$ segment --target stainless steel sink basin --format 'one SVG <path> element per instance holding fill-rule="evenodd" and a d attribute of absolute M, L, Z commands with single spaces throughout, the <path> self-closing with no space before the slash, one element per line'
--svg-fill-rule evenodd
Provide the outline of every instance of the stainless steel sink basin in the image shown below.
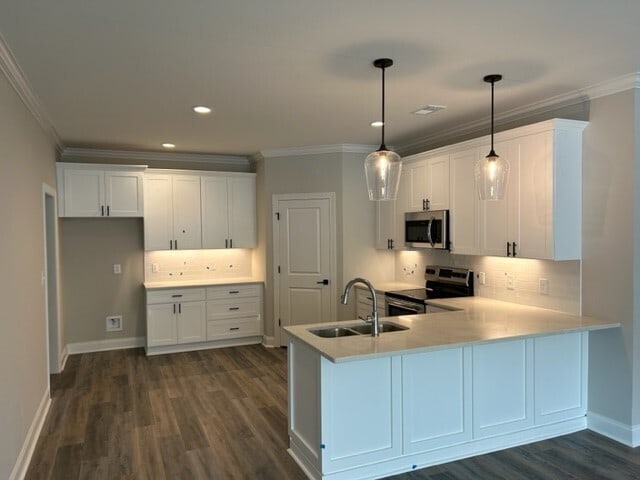
<path fill-rule="evenodd" d="M 349 336 L 358 335 L 358 333 L 348 328 L 338 327 L 333 327 L 331 328 L 326 328 L 320 329 L 310 330 L 310 332 L 320 337 L 327 338 L 333 338 Z"/>
<path fill-rule="evenodd" d="M 381 333 L 400 331 L 406 330 L 409 328 L 403 326 L 391 323 L 381 322 L 380 321 L 379 328 Z M 371 334 L 372 329 L 374 325 L 368 324 L 359 325 L 350 327 L 349 328 L 361 334 Z"/>
<path fill-rule="evenodd" d="M 370 335 L 372 330 L 372 325 L 367 323 L 368 324 L 353 325 L 342 327 L 333 327 L 308 330 L 312 333 L 323 338 L 334 338 L 358 335 Z M 407 330 L 408 328 L 394 323 L 380 322 L 380 333 L 394 332 L 398 331 Z"/>

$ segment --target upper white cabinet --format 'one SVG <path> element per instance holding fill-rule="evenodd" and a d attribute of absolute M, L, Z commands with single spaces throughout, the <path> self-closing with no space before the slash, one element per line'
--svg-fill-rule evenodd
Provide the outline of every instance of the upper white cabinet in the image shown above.
<path fill-rule="evenodd" d="M 147 173 L 145 177 L 145 213 L 144 218 L 145 250 L 161 250 L 198 249 L 202 247 L 201 222 L 201 215 L 200 176 L 189 174 Z"/>
<path fill-rule="evenodd" d="M 433 210 L 449 209 L 449 154 L 432 155 L 425 153 L 403 159 L 405 163 L 404 167 L 408 176 L 408 211 Z"/>
<path fill-rule="evenodd" d="M 256 174 L 246 173 L 236 174 L 218 174 L 202 175 L 201 180 L 202 238 L 202 247 L 215 249 L 220 248 L 254 248 L 257 244 L 256 221 Z"/>
<path fill-rule="evenodd" d="M 480 201 L 476 193 L 473 170 L 475 159 L 489 151 L 489 143 L 472 141 L 460 144 L 468 148 L 451 154 L 451 227 L 452 253 L 562 260 L 581 259 L 581 183 L 582 133 L 586 122 L 556 119 L 496 134 L 495 151 L 510 163 L 510 175 L 505 198 L 499 201 Z"/>
<path fill-rule="evenodd" d="M 132 166 L 70 163 L 57 163 L 58 190 L 60 195 L 59 204 L 59 216 L 64 217 L 143 217 L 143 173 L 147 166 Z"/>
<path fill-rule="evenodd" d="M 394 201 L 380 201 L 376 202 L 376 249 L 383 249 L 400 250 L 405 248 L 405 238 L 404 213 L 410 211 L 409 206 L 409 196 L 410 192 L 409 188 L 410 174 L 404 168 L 401 175 L 397 199 Z"/>

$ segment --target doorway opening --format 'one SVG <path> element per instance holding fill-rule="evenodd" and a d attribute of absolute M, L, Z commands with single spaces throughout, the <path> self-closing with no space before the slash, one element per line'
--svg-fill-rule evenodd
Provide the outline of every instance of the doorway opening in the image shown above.
<path fill-rule="evenodd" d="M 44 238 L 44 267 L 42 276 L 45 296 L 45 320 L 47 336 L 47 362 L 49 375 L 59 373 L 63 368 L 64 360 L 62 350 L 59 303 L 59 271 L 56 192 L 50 185 L 43 184 L 43 216 Z"/>

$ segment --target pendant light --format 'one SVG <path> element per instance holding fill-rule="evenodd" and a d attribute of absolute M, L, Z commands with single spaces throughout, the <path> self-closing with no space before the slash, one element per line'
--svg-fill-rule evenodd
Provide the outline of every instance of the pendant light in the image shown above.
<path fill-rule="evenodd" d="M 365 173 L 368 191 L 369 199 L 374 201 L 387 200 L 395 200 L 397 195 L 398 188 L 402 164 L 400 156 L 397 153 L 387 150 L 384 137 L 385 127 L 385 69 L 393 65 L 393 60 L 386 58 L 374 60 L 373 65 L 382 70 L 382 132 L 380 148 L 376 151 L 369 154 L 365 160 Z"/>
<path fill-rule="evenodd" d="M 481 200 L 503 200 L 507 186 L 509 174 L 509 164 L 507 160 L 498 156 L 494 150 L 494 84 L 502 79 L 502 75 L 498 74 L 494 74 L 483 77 L 484 82 L 491 83 L 491 149 L 487 156 L 476 161 L 475 168 L 475 180 L 478 193 Z"/>

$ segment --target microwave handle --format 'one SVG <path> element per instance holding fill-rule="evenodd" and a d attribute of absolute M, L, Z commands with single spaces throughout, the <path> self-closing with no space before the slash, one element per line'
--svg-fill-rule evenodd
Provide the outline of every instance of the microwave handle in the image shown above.
<path fill-rule="evenodd" d="M 432 233 L 431 235 L 432 229 L 432 225 L 434 220 L 434 216 L 429 219 L 427 230 L 427 237 L 428 241 L 431 245 L 433 248 L 435 245 L 435 244 L 432 238 Z"/>

